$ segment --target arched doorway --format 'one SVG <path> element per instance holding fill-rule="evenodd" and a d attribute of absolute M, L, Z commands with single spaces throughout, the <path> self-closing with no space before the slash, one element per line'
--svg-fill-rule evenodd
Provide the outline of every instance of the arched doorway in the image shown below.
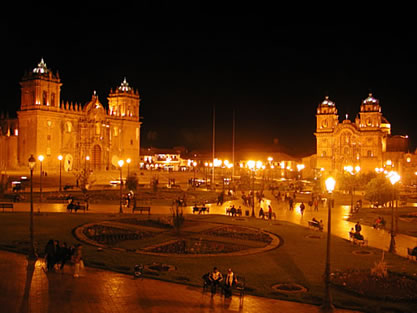
<path fill-rule="evenodd" d="M 94 145 L 92 151 L 92 168 L 95 170 L 100 170 L 101 168 L 101 147 L 98 145 Z"/>

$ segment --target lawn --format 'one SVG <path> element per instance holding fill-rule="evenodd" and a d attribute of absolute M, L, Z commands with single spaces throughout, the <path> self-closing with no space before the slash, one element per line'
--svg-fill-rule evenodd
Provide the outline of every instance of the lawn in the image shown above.
<path fill-rule="evenodd" d="M 127 273 L 131 273 L 135 264 L 150 265 L 154 263 L 171 265 L 176 270 L 156 272 L 150 270 L 146 275 L 153 278 L 199 286 L 203 285 L 201 276 L 216 266 L 224 273 L 230 266 L 237 275 L 245 277 L 248 292 L 255 295 L 316 304 L 320 304 L 323 293 L 323 276 L 325 265 L 326 243 L 326 234 L 310 230 L 301 226 L 281 221 L 270 221 L 248 218 L 235 218 L 217 215 L 185 215 L 186 221 L 193 225 L 193 232 L 205 232 L 208 228 L 207 224 L 220 225 L 234 225 L 261 229 L 276 235 L 282 240 L 277 248 L 262 253 L 243 255 L 211 256 L 170 256 L 152 255 L 109 249 L 98 250 L 96 246 L 83 245 L 86 265 Z M 80 225 L 118 219 L 120 215 L 110 214 L 84 214 L 45 213 L 35 216 L 35 237 L 41 251 L 50 238 L 75 244 L 77 240 L 73 235 L 73 230 Z M 332 236 L 331 252 L 331 272 L 345 271 L 350 269 L 365 270 L 372 268 L 375 262 L 381 260 L 382 251 L 373 248 L 352 246 L 347 240 Z M 27 251 L 29 235 L 28 231 L 29 217 L 28 213 L 3 213 L 0 219 L 0 248 L 23 253 Z M 416 312 L 417 307 L 416 303 L 395 301 L 391 302 L 372 299 L 332 287 L 335 306 L 371 312 L 379 311 Z M 415 277 L 417 272 L 417 263 L 395 255 L 385 254 L 385 259 L 391 272 L 402 273 Z M 299 284 L 308 291 L 296 293 L 276 291 L 272 286 L 286 283 Z M 161 229 L 158 237 L 175 238 L 173 231 Z M 122 244 L 131 248 L 132 244 L 126 241 Z M 152 220 L 163 216 L 151 215 Z M 133 217 L 125 213 L 124 218 Z M 358 252 L 368 251 L 368 254 Z M 210 237 L 205 233 L 204 238 Z M 146 220 L 148 216 L 141 216 Z"/>

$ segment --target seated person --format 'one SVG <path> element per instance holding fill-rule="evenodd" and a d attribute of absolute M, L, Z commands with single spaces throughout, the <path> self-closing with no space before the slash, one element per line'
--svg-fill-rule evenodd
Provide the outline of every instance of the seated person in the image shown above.
<path fill-rule="evenodd" d="M 322 232 L 323 228 L 323 222 L 324 221 L 320 220 L 319 225 L 319 230 L 321 230 Z"/>
<path fill-rule="evenodd" d="M 354 237 L 355 232 L 353 228 L 354 227 L 352 227 L 349 233 L 350 240 L 351 239 Z"/>
<path fill-rule="evenodd" d="M 264 212 L 262 208 L 262 206 L 259 211 L 259 217 L 263 219 L 265 218 Z"/>
<path fill-rule="evenodd" d="M 240 205 L 236 212 L 237 217 L 238 216 L 241 216 L 242 215 L 242 211 Z"/>
<path fill-rule="evenodd" d="M 411 254 L 412 256 L 416 256 L 417 258 L 417 246 L 412 249 Z"/>
<path fill-rule="evenodd" d="M 354 235 L 353 235 L 356 240 L 364 240 L 364 238 L 362 234 L 359 233 L 361 232 L 355 232 Z"/>
<path fill-rule="evenodd" d="M 373 225 L 373 228 L 377 228 L 380 227 L 381 223 L 381 218 L 379 215 L 378 217 L 375 221 Z"/>
<path fill-rule="evenodd" d="M 210 273 L 209 277 L 211 285 L 211 292 L 213 296 L 216 292 L 216 287 L 221 284 L 220 283 L 223 279 L 223 278 L 222 274 L 218 271 L 217 267 L 214 267 L 212 272 Z"/>
<path fill-rule="evenodd" d="M 312 223 L 317 224 L 318 226 L 319 222 L 314 216 L 312 219 Z"/>

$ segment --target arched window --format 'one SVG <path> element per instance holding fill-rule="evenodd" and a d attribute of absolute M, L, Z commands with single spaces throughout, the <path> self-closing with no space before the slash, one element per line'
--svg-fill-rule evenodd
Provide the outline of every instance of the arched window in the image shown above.
<path fill-rule="evenodd" d="M 47 92 L 45 91 L 43 91 L 42 96 L 42 105 L 47 105 Z"/>

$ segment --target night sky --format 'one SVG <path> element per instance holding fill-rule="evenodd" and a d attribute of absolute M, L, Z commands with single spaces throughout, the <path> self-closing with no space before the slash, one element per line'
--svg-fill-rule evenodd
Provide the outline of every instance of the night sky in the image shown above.
<path fill-rule="evenodd" d="M 315 109 L 327 94 L 336 104 L 341 121 L 347 113 L 353 122 L 361 103 L 371 91 L 380 102 L 384 116 L 391 122 L 393 134 L 409 135 L 411 139 L 410 149 L 414 151 L 417 141 L 417 129 L 414 125 L 415 116 L 410 112 L 417 104 L 416 89 L 416 51 L 414 45 L 416 32 L 405 25 L 364 27 L 355 23 L 347 24 L 278 24 L 269 19 L 225 16 L 197 17 L 192 22 L 180 19 L 167 21 L 143 19 L 143 12 L 135 19 L 106 19 L 98 12 L 78 12 L 75 16 L 57 21 L 56 27 L 51 28 L 51 21 L 9 20 L 6 25 L 5 58 L 3 62 L 2 83 L 7 88 L 3 91 L 2 110 L 14 115 L 20 104 L 20 91 L 19 82 L 25 71 L 33 69 L 43 57 L 49 69 L 59 72 L 63 85 L 60 99 L 86 104 L 95 89 L 103 105 L 107 107 L 107 96 L 111 88 L 116 88 L 126 78 L 131 87 L 139 90 L 141 96 L 142 134 L 142 146 L 170 147 L 183 145 L 189 149 L 211 149 L 212 115 L 214 106 L 216 113 L 216 150 L 230 150 L 232 141 L 232 115 L 236 111 L 236 148 L 277 149 L 277 140 L 281 149 L 299 156 L 315 153 Z"/>

